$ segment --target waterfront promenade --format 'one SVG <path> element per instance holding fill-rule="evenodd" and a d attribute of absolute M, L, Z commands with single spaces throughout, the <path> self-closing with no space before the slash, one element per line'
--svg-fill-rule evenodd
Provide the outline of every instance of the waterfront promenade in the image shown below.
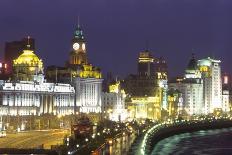
<path fill-rule="evenodd" d="M 158 142 L 163 139 L 169 137 L 173 135 L 182 133 L 191 132 L 202 130 L 215 129 L 225 128 L 232 127 L 232 118 L 228 116 L 224 116 L 226 117 L 197 117 L 193 119 L 187 120 L 176 119 L 174 120 L 168 120 L 161 123 L 159 123 L 155 125 L 145 132 L 139 140 L 137 149 L 133 151 L 132 155 L 133 154 L 138 155 L 149 155 L 152 151 L 157 142 Z"/>

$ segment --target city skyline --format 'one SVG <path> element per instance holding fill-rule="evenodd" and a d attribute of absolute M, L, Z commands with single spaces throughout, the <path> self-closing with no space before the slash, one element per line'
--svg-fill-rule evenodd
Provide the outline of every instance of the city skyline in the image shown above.
<path fill-rule="evenodd" d="M 181 75 L 186 65 L 187 61 L 178 61 L 173 60 L 173 55 L 187 60 L 191 57 L 191 53 L 195 53 L 197 58 L 212 56 L 223 61 L 222 65 L 223 71 L 231 73 L 229 58 L 232 56 L 230 51 L 232 48 L 229 43 L 230 38 L 232 32 L 229 28 L 232 24 L 229 20 L 232 14 L 229 8 L 232 3 L 228 1 L 219 2 L 217 1 L 207 1 L 203 2 L 197 1 L 181 2 L 161 1 L 149 2 L 141 3 L 140 1 L 126 2 L 119 1 L 110 3 L 103 1 L 97 2 L 85 1 L 87 2 L 75 1 L 71 1 L 68 3 L 60 1 L 56 3 L 47 5 L 44 1 L 34 2 L 20 1 L 18 5 L 11 5 L 11 1 L 2 1 L 0 19 L 2 26 L 0 39 L 1 59 L 3 58 L 4 42 L 18 40 L 28 35 L 36 39 L 36 53 L 45 61 L 45 66 L 52 65 L 63 65 L 68 59 L 68 54 L 72 48 L 71 39 L 74 31 L 78 23 L 78 18 L 87 40 L 88 44 L 88 54 L 92 63 L 98 65 L 104 73 L 111 71 L 116 75 L 120 75 L 125 76 L 129 73 L 136 73 L 136 60 L 139 53 L 147 48 L 153 52 L 154 57 L 164 57 L 167 61 L 171 77 Z M 59 11 L 64 7 L 69 8 L 67 12 Z M 59 52 L 57 59 L 52 58 Z M 10 13 L 10 8 L 15 11 Z M 101 60 L 102 56 L 107 59 Z M 121 63 L 117 63 L 119 59 Z M 42 8 L 45 11 L 41 12 Z M 91 18 L 95 16 L 94 20 Z"/>

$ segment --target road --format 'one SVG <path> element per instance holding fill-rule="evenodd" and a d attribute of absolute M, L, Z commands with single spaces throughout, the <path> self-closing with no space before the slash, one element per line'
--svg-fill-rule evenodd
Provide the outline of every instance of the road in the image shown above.
<path fill-rule="evenodd" d="M 50 149 L 51 147 L 51 145 L 62 144 L 64 136 L 68 134 L 69 133 L 68 130 L 62 130 L 58 129 L 60 130 L 50 130 L 36 131 L 32 131 L 15 133 L 7 134 L 7 137 L 3 138 L 0 138 L 0 148 L 19 148 L 17 149 L 24 148 L 37 148 L 43 144 L 45 149 Z"/>
<path fill-rule="evenodd" d="M 134 136 L 136 135 L 131 134 L 133 135 L 128 136 L 124 136 L 120 138 L 117 138 L 116 141 L 113 142 L 112 146 L 108 147 L 110 148 L 105 147 L 102 153 L 104 155 L 123 155 L 128 154 L 128 152 L 130 148 L 131 145 L 136 137 Z"/>

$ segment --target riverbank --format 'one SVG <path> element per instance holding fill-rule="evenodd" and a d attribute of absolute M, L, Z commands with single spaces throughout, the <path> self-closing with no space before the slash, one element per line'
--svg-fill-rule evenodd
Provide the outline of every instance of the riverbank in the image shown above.
<path fill-rule="evenodd" d="M 205 119 L 185 120 L 170 120 L 156 125 L 149 129 L 143 137 L 135 154 L 139 154 L 143 155 L 150 154 L 155 145 L 161 140 L 171 136 L 174 135 L 189 132 L 193 132 L 201 130 L 216 129 L 218 129 L 232 127 L 232 120 L 229 118 L 203 118 Z"/>

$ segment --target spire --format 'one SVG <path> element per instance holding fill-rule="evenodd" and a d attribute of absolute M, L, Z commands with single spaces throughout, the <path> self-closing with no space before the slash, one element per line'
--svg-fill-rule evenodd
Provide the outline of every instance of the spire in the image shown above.
<path fill-rule="evenodd" d="M 78 14 L 78 24 L 77 22 L 78 26 L 79 28 L 80 26 L 80 19 Z"/>
<path fill-rule="evenodd" d="M 29 50 L 30 48 L 30 36 L 27 36 L 27 44 L 26 46 Z"/>
<path fill-rule="evenodd" d="M 78 25 L 74 33 L 74 37 L 77 39 L 84 40 L 84 37 L 83 32 L 79 24 Z"/>
<path fill-rule="evenodd" d="M 195 59 L 195 53 L 192 53 L 192 59 Z"/>

